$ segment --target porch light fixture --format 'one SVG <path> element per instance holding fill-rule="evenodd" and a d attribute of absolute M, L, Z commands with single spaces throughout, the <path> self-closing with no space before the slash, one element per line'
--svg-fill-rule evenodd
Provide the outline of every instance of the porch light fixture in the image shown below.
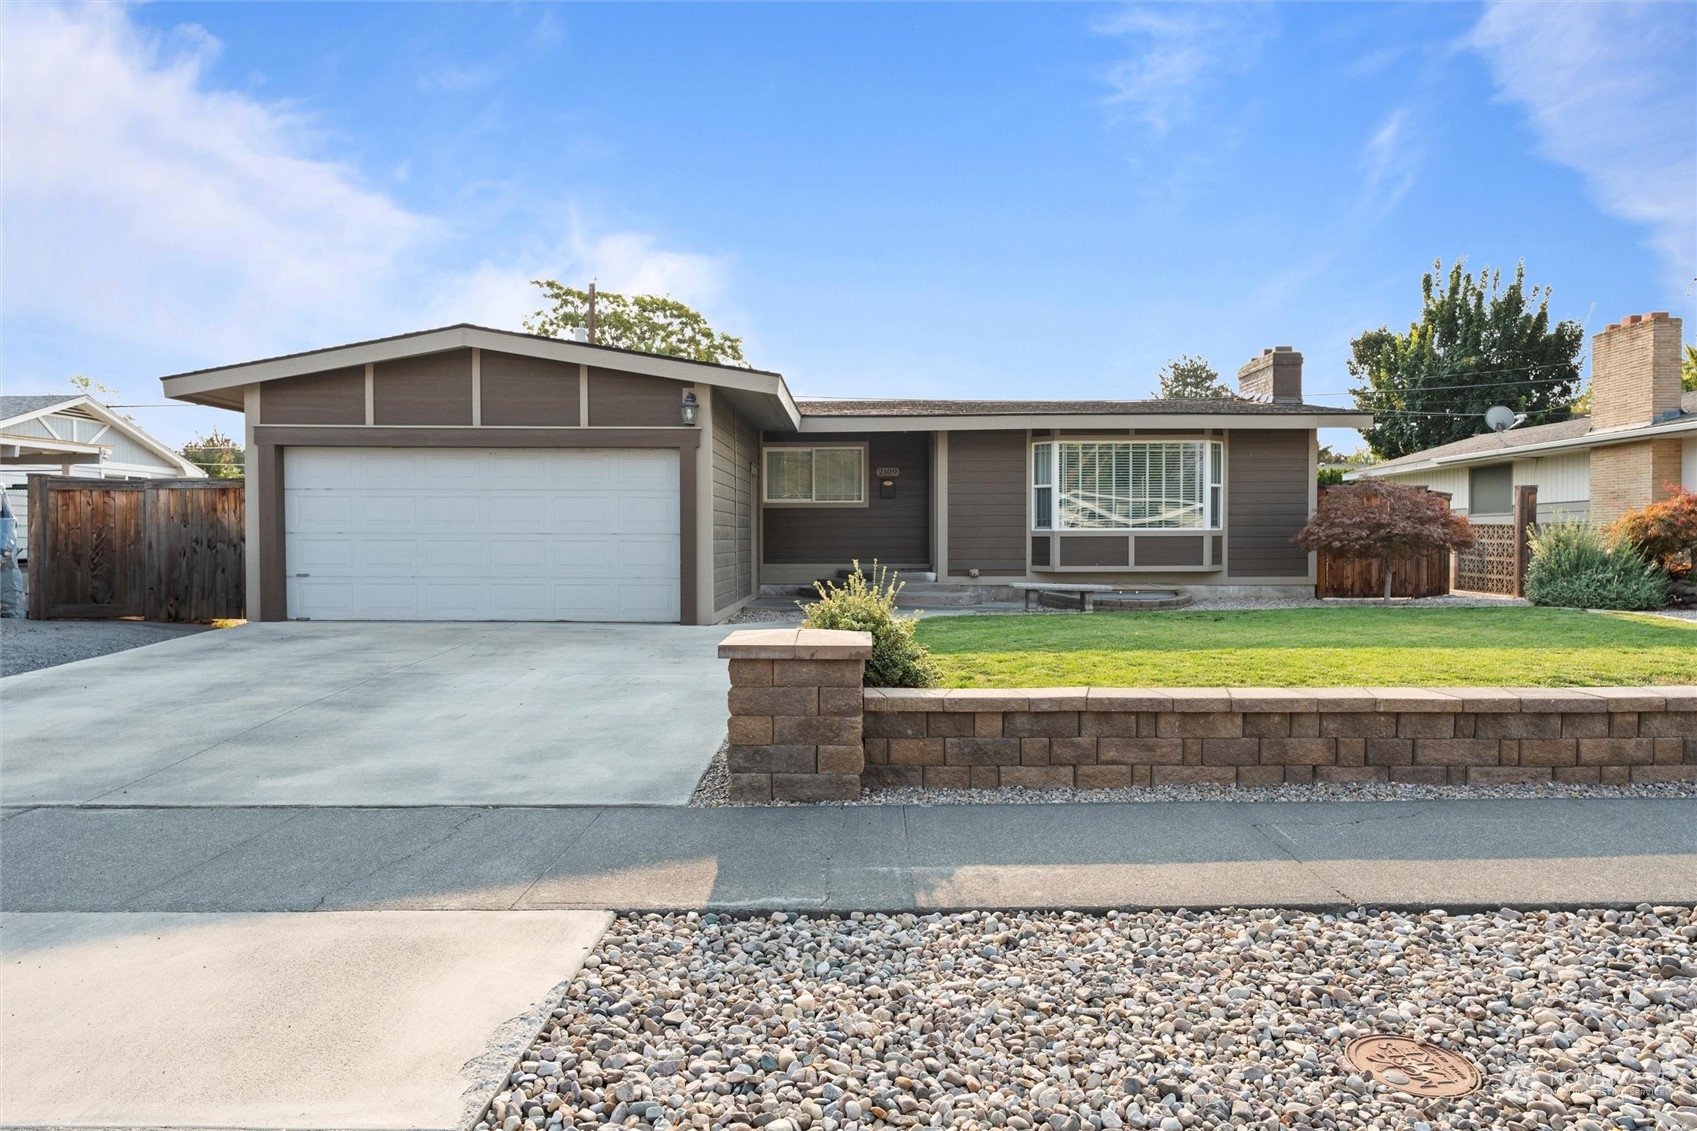
<path fill-rule="evenodd" d="M 680 406 L 682 423 L 685 426 L 695 426 L 697 419 L 698 402 L 693 390 L 685 392 Z"/>

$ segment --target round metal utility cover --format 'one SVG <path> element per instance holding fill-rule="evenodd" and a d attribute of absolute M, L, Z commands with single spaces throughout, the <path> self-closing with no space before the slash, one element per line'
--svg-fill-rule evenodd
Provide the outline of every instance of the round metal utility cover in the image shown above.
<path fill-rule="evenodd" d="M 1346 1047 L 1344 1056 L 1348 1063 L 1377 1082 L 1398 1091 L 1424 1097 L 1457 1097 L 1471 1093 L 1481 1086 L 1481 1078 L 1477 1069 L 1460 1055 L 1428 1042 L 1398 1035 L 1377 1035 L 1354 1040 Z"/>

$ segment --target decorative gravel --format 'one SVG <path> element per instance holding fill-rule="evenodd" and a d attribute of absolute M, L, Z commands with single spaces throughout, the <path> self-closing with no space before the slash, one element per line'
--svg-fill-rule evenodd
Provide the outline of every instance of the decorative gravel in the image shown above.
<path fill-rule="evenodd" d="M 929 789 L 905 788 L 865 790 L 860 800 L 848 802 L 765 802 L 758 805 L 878 805 L 1037 804 L 1222 801 L 1243 803 L 1276 802 L 1403 801 L 1557 798 L 1664 798 L 1697 797 L 1697 782 L 1663 782 L 1613 786 L 1554 783 L 1486 785 L 1430 785 L 1388 782 L 1363 784 L 1320 783 L 1260 788 L 1223 788 L 1207 785 L 1171 785 L 1106 789 L 1027 789 L 1013 786 L 988 789 Z M 729 799 L 729 777 L 725 749 L 722 745 L 697 785 L 689 804 L 695 807 L 742 805 Z"/>
<path fill-rule="evenodd" d="M 0 620 L 0 676 L 9 676 L 156 643 L 207 630 L 207 626 L 114 620 L 96 621 L 53 620 L 45 621 L 5 618 Z"/>
<path fill-rule="evenodd" d="M 790 916 L 738 920 L 703 914 L 618 918 L 478 1126 L 516 1131 L 547 1127 L 831 1131 L 889 1126 L 1110 1131 L 1130 1128 L 1458 1128 L 1681 1129 L 1697 1127 L 1697 919 L 1690 908 L 1642 906 L 1633 911 L 1452 914 L 1228 912 Z M 1396 1089 L 1407 1077 L 1362 1075 L 1341 1058 L 1353 1037 L 1396 1033 L 1432 1041 L 1469 1059 L 1484 1077 L 1479 1092 L 1456 1100 L 1419 1099 Z"/>

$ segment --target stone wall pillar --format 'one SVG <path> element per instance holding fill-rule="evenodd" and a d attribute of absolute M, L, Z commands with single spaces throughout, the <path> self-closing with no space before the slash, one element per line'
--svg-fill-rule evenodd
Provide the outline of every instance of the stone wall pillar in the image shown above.
<path fill-rule="evenodd" d="M 862 735 L 864 669 L 873 647 L 869 633 L 787 628 L 735 631 L 720 644 L 718 655 L 730 662 L 728 757 L 731 799 L 742 802 L 854 800 L 860 796 L 860 776 L 865 763 Z"/>

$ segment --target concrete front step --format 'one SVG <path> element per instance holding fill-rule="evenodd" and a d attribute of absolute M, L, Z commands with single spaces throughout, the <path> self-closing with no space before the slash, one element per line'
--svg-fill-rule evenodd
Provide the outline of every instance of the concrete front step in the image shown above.
<path fill-rule="evenodd" d="M 1190 595 L 1171 590 L 1136 590 L 1093 594 L 1093 608 L 1098 611 L 1151 611 L 1181 609 L 1192 604 L 1194 600 Z M 1081 609 L 1082 597 L 1076 593 L 1043 591 L 1038 594 L 1038 601 L 1043 607 L 1061 609 Z"/>

